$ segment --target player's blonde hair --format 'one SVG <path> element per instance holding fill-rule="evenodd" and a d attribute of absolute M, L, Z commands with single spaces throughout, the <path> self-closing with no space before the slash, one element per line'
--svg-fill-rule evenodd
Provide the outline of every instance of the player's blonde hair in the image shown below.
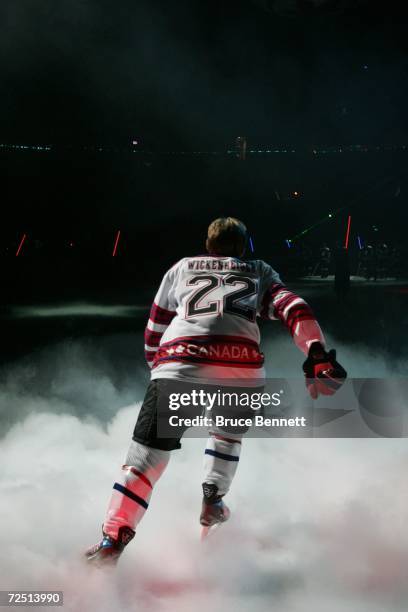
<path fill-rule="evenodd" d="M 245 250 L 247 235 L 247 230 L 245 225 L 238 219 L 230 217 L 224 218 L 217 218 L 209 225 L 206 243 L 207 250 L 210 254 L 237 257 L 241 257 Z"/>

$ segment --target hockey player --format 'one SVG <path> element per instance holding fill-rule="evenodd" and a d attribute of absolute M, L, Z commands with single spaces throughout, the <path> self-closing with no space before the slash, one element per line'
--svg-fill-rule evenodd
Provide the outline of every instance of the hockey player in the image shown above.
<path fill-rule="evenodd" d="M 218 218 L 210 224 L 206 243 L 207 255 L 183 258 L 166 273 L 154 300 L 145 332 L 145 354 L 152 375 L 134 430 L 127 456 L 116 481 L 102 528 L 103 539 L 85 552 L 86 559 L 96 565 L 116 563 L 126 544 L 135 536 L 135 529 L 148 507 L 153 488 L 167 466 L 172 450 L 179 448 L 183 429 L 175 438 L 159 436 L 157 413 L 159 402 L 169 391 L 169 386 L 182 384 L 199 386 L 215 380 L 236 380 L 240 385 L 261 384 L 264 377 L 263 356 L 259 348 L 260 334 L 256 318 L 279 319 L 288 329 L 298 347 L 307 357 L 303 365 L 307 388 L 314 399 L 320 394 L 331 395 L 340 387 L 347 374 L 336 361 L 334 351 L 326 352 L 324 337 L 311 309 L 305 301 L 284 286 L 277 272 L 262 260 L 242 260 L 247 242 L 247 230 L 243 223 L 234 218 Z M 223 500 L 229 489 L 239 461 L 242 433 L 229 433 L 216 428 L 210 432 L 205 451 L 205 472 L 200 523 L 206 528 L 229 519 L 229 511 Z"/>

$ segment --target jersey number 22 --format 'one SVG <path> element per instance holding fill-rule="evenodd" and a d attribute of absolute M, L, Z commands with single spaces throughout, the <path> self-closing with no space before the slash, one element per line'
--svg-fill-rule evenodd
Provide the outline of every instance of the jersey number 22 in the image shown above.
<path fill-rule="evenodd" d="M 257 295 L 257 283 L 251 278 L 231 274 L 223 278 L 219 276 L 209 274 L 207 275 L 197 275 L 190 278 L 187 282 L 189 286 L 205 284 L 197 289 L 189 298 L 186 304 L 186 318 L 203 315 L 216 314 L 222 310 L 225 313 L 245 318 L 247 320 L 253 322 L 256 318 L 256 309 L 248 304 L 248 298 Z M 239 285 L 245 285 L 227 294 L 221 299 L 213 300 L 207 299 L 207 305 L 200 305 L 205 298 L 207 296 L 221 285 L 222 282 L 226 285 L 234 286 Z"/>

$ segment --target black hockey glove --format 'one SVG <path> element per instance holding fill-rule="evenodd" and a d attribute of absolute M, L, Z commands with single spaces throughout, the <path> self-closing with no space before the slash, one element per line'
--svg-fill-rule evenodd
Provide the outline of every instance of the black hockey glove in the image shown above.
<path fill-rule="evenodd" d="M 320 342 L 315 342 L 310 347 L 307 360 L 303 363 L 303 369 L 306 379 L 306 386 L 312 398 L 316 400 L 319 394 L 326 395 L 333 395 L 342 385 L 347 377 L 347 373 L 341 365 L 336 360 L 336 351 L 333 349 L 327 353 Z"/>

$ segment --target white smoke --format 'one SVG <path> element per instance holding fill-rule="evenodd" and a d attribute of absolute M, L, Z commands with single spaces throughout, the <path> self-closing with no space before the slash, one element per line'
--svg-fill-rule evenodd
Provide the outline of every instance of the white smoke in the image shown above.
<path fill-rule="evenodd" d="M 22 395 L 12 388 L 12 373 L 2 388 L 2 406 L 15 412 L 0 443 L 0 528 L 1 532 L 0 589 L 64 590 L 65 608 L 76 612 L 94 609 L 100 612 L 140 610 L 147 611 L 235 610 L 306 612 L 376 612 L 405 610 L 407 597 L 408 535 L 405 525 L 408 510 L 406 476 L 408 453 L 404 439 L 245 439 L 240 464 L 228 501 L 233 513 L 231 521 L 203 546 L 198 540 L 204 439 L 184 439 L 182 450 L 174 452 L 168 468 L 154 491 L 149 510 L 115 571 L 91 571 L 80 559 L 84 548 L 98 540 L 111 488 L 125 456 L 142 396 L 142 386 L 125 390 L 123 398 L 101 360 L 92 369 L 89 354 L 80 343 L 61 354 L 56 366 L 54 350 L 45 351 L 41 358 L 51 366 L 54 395 L 43 390 L 30 397 L 29 384 Z M 350 371 L 369 359 L 363 352 L 348 354 L 346 347 L 341 347 L 342 361 Z M 290 342 L 277 341 L 280 356 L 285 360 L 292 375 L 299 366 L 299 354 L 292 362 Z M 91 399 L 104 398 L 102 419 L 98 413 L 98 401 L 91 410 Z M 118 410 L 114 405 L 128 398 L 133 391 L 132 404 Z M 62 391 L 77 388 L 77 394 L 62 395 Z M 113 409 L 109 418 L 106 401 L 112 401 Z M 378 373 L 384 365 L 378 361 Z"/>

